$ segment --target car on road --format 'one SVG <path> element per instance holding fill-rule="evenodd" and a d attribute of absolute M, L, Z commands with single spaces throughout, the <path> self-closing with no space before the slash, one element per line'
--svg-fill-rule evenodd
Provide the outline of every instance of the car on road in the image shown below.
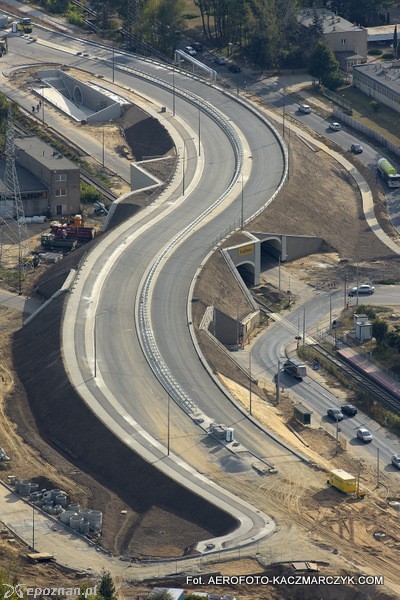
<path fill-rule="evenodd" d="M 227 60 L 223 57 L 222 56 L 218 56 L 214 58 L 214 63 L 220 65 L 225 65 L 227 64 Z"/>
<path fill-rule="evenodd" d="M 183 51 L 191 56 L 195 56 L 197 54 L 195 49 L 191 46 L 186 46 Z"/>
<path fill-rule="evenodd" d="M 357 430 L 357 438 L 366 443 L 368 443 L 372 441 L 373 437 L 369 430 L 363 427 L 362 427 L 358 429 Z"/>
<path fill-rule="evenodd" d="M 236 64 L 232 64 L 228 66 L 229 71 L 230 71 L 234 73 L 239 73 L 241 72 L 241 68 L 237 65 Z"/>
<path fill-rule="evenodd" d="M 393 455 L 391 459 L 392 465 L 399 469 L 400 469 L 400 455 Z"/>
<path fill-rule="evenodd" d="M 327 410 L 327 416 L 331 418 L 331 419 L 335 421 L 339 421 L 343 420 L 343 415 L 340 409 L 335 408 L 331 408 Z"/>
<path fill-rule="evenodd" d="M 203 49 L 202 43 L 198 42 L 193 42 L 191 46 L 197 52 L 201 52 Z"/>
<path fill-rule="evenodd" d="M 312 111 L 311 107 L 309 105 L 305 104 L 300 104 L 302 105 L 299 105 L 298 111 L 303 113 L 306 114 L 310 114 Z"/>
<path fill-rule="evenodd" d="M 341 125 L 339 123 L 335 122 L 329 124 L 329 129 L 333 131 L 340 131 L 341 129 Z"/>
<path fill-rule="evenodd" d="M 350 150 L 353 154 L 361 154 L 363 151 L 363 149 L 361 145 L 357 143 L 355 143 L 351 145 Z"/>
<path fill-rule="evenodd" d="M 344 415 L 351 417 L 356 415 L 357 413 L 357 409 L 354 405 L 350 404 L 346 404 L 341 406 L 341 411 L 343 414 Z"/>
<path fill-rule="evenodd" d="M 358 286 L 356 286 L 351 288 L 348 293 L 348 296 L 355 296 L 359 295 L 368 294 L 370 295 L 374 293 L 375 289 L 374 287 L 367 284 L 363 284 Z"/>

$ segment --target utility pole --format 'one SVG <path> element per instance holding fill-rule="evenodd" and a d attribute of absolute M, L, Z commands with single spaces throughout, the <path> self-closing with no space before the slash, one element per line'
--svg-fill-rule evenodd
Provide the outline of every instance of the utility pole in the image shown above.
<path fill-rule="evenodd" d="M 251 366 L 252 368 L 251 361 L 251 350 L 249 353 L 249 373 L 250 377 L 249 384 L 249 410 L 251 416 L 252 414 L 252 373 Z"/>
<path fill-rule="evenodd" d="M 337 417 L 336 420 L 336 450 L 335 454 L 338 454 L 339 448 L 339 421 Z"/>
<path fill-rule="evenodd" d="M 112 52 L 112 81 L 114 84 L 115 80 L 115 43 L 113 39 Z"/>
<path fill-rule="evenodd" d="M 360 492 L 360 481 L 361 463 L 361 459 L 359 459 L 358 462 L 358 466 L 357 481 L 356 496 L 358 499 L 360 495 L 359 490 Z"/>
<path fill-rule="evenodd" d="M 242 167 L 241 174 L 241 229 L 243 229 L 244 221 L 244 190 L 243 173 L 243 169 Z"/>
<path fill-rule="evenodd" d="M 201 112 L 199 107 L 198 120 L 198 155 L 200 158 L 201 152 Z"/>
<path fill-rule="evenodd" d="M 173 99 L 172 97 L 173 105 L 173 116 L 175 116 L 175 66 L 173 66 Z"/>
<path fill-rule="evenodd" d="M 332 329 L 332 296 L 330 293 L 329 298 L 329 316 L 330 328 L 330 332 Z"/>
<path fill-rule="evenodd" d="M 279 254 L 278 259 L 278 293 L 279 301 L 281 298 L 281 258 Z"/>
<path fill-rule="evenodd" d="M 278 369 L 276 379 L 276 401 L 278 405 L 280 402 L 280 359 L 278 359 Z"/>
<path fill-rule="evenodd" d="M 305 344 L 305 340 L 306 322 L 306 313 L 305 308 L 304 306 L 303 313 L 303 343 L 302 341 L 303 346 L 303 350 L 304 350 Z"/>
<path fill-rule="evenodd" d="M 344 284 L 344 309 L 348 308 L 347 307 L 347 273 L 345 273 Z"/>
<path fill-rule="evenodd" d="M 167 416 L 167 456 L 169 456 L 170 452 L 170 395 L 168 392 Z"/>
<path fill-rule="evenodd" d="M 377 487 L 379 487 L 380 483 L 380 467 L 379 463 L 380 459 L 380 450 L 378 446 L 377 451 Z"/>
<path fill-rule="evenodd" d="M 359 276 L 358 261 L 356 264 L 356 284 L 357 288 L 356 297 L 356 306 L 360 305 L 359 304 L 359 295 L 358 291 L 359 283 Z"/>
<path fill-rule="evenodd" d="M 35 510 L 33 506 L 32 507 L 32 549 L 34 553 L 35 551 Z"/>

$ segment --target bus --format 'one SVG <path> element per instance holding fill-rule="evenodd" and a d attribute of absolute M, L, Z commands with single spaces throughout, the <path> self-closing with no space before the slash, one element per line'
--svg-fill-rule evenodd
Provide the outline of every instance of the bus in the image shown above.
<path fill-rule="evenodd" d="M 386 182 L 388 186 L 393 188 L 400 187 L 400 174 L 398 174 L 396 169 L 386 158 L 382 158 L 378 160 L 377 167 L 378 173 L 381 178 Z"/>

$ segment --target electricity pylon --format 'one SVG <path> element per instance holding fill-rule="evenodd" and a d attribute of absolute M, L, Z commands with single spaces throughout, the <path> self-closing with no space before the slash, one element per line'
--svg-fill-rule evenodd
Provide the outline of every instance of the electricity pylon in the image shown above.
<path fill-rule="evenodd" d="M 18 270 L 19 288 L 20 294 L 22 282 L 27 266 L 25 259 L 29 252 L 28 232 L 25 220 L 24 211 L 16 169 L 15 160 L 14 130 L 12 118 L 11 104 L 8 109 L 6 130 L 5 137 L 5 152 L 6 162 L 4 176 L 4 189 L 0 190 L 0 268 L 3 270 Z"/>

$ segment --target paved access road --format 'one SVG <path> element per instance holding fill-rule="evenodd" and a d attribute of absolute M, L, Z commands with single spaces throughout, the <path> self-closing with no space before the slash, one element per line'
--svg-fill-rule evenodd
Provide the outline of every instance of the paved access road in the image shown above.
<path fill-rule="evenodd" d="M 293 342 L 296 335 L 302 335 L 305 314 L 306 333 L 312 336 L 315 329 L 322 320 L 329 325 L 329 294 L 317 290 L 314 296 L 302 306 L 295 309 L 281 321 L 273 324 L 252 347 L 252 361 L 255 373 L 261 377 L 274 378 L 278 370 L 278 359 L 281 367 L 286 359 L 286 347 Z M 377 447 L 380 452 L 380 465 L 384 473 L 392 473 L 392 477 L 398 475 L 397 471 L 390 463 L 392 454 L 400 454 L 400 444 L 397 437 L 386 430 L 366 415 L 359 411 L 356 417 L 345 417 L 339 425 L 341 435 L 345 436 L 349 444 L 360 458 L 377 458 Z M 280 384 L 313 411 L 313 422 L 322 424 L 332 435 L 336 435 L 336 424 L 326 414 L 328 408 L 338 408 L 343 402 L 335 396 L 334 390 L 330 390 L 313 379 L 313 372 L 309 370 L 308 376 L 300 382 L 281 370 L 280 375 Z M 343 294 L 339 292 L 331 293 L 332 317 L 337 318 L 343 306 Z M 356 429 L 361 426 L 365 426 L 370 430 L 374 438 L 371 444 L 365 444 L 356 438 Z M 389 304 L 389 299 L 384 292 L 386 285 L 379 288 L 380 304 Z M 400 306 L 399 286 L 392 286 L 398 289 L 390 292 L 397 292 L 396 304 Z M 368 297 L 368 304 L 374 304 L 375 294 Z M 248 364 L 247 352 L 241 359 L 244 365 Z M 394 303 L 394 296 L 390 303 Z"/>

